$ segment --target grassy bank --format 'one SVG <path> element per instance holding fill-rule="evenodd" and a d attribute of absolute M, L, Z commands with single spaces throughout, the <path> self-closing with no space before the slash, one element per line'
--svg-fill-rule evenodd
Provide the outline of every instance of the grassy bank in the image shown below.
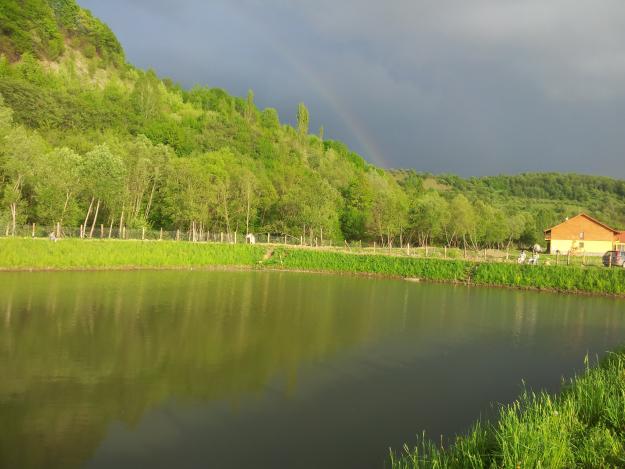
<path fill-rule="evenodd" d="M 577 293 L 591 293 L 617 295 L 625 295 L 625 269 L 570 266 L 535 266 L 500 263 L 478 263 L 470 261 L 397 257 L 381 255 L 354 255 L 346 253 L 278 248 L 270 260 L 264 264 L 289 269 L 319 271 L 363 273 L 404 277 L 414 277 L 425 280 L 436 281 L 463 282 L 479 285 L 501 286 L 517 288 L 528 288 Z"/>
<path fill-rule="evenodd" d="M 479 285 L 491 285 L 521 288 L 546 289 L 567 292 L 612 294 L 610 295 L 625 295 L 625 269 L 621 268 L 590 267 L 590 268 L 566 266 L 534 266 L 498 263 L 494 264 L 483 263 L 474 265 L 470 276 L 472 283 Z"/>
<path fill-rule="evenodd" d="M 453 444 L 445 448 L 425 439 L 415 448 L 405 448 L 403 453 L 391 455 L 392 467 L 397 469 L 420 468 L 455 468 L 528 467 L 559 468 L 582 467 L 592 468 L 625 466 L 625 354 L 620 352 L 609 355 L 597 368 L 587 368 L 584 374 L 569 381 L 560 395 L 524 393 L 516 402 L 501 408 L 498 419 L 490 424 L 477 424 L 465 435 L 458 437 Z"/>
<path fill-rule="evenodd" d="M 257 265 L 265 253 L 265 249 L 255 246 L 241 244 L 235 245 L 199 244 L 169 241 L 157 242 L 94 240 L 63 240 L 56 243 L 42 240 L 18 239 L 0 239 L 0 269 L 26 270 L 31 269 L 55 269 L 60 270 L 122 268 L 165 268 L 215 266 L 246 266 Z"/>
<path fill-rule="evenodd" d="M 417 278 L 435 281 L 455 281 L 462 282 L 467 281 L 468 277 L 470 264 L 464 261 L 452 260 L 424 259 L 378 255 L 367 255 L 305 249 L 276 248 L 270 260 L 266 261 L 265 265 L 296 270 L 321 271 L 344 273 L 356 273 Z"/>
<path fill-rule="evenodd" d="M 245 266 L 259 268 L 364 274 L 421 279 L 426 281 L 455 282 L 484 285 L 539 289 L 575 293 L 625 295 L 625 269 L 570 266 L 534 266 L 500 263 L 478 263 L 470 261 L 388 256 L 383 254 L 355 254 L 326 250 L 281 247 L 198 243 L 167 241 L 145 241 L 91 240 L 66 239 L 55 243 L 45 240 L 0 238 L 0 269 L 10 270 L 139 268 L 181 268 L 219 266 Z M 269 250 L 273 254 L 267 259 L 263 259 Z"/>

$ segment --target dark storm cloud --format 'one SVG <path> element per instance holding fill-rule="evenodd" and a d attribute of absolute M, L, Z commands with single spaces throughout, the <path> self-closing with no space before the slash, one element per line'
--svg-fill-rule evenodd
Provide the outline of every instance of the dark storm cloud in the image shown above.
<path fill-rule="evenodd" d="M 621 131 L 625 115 L 625 4 L 620 0 L 401 0 L 382 2 L 367 0 L 216 0 L 208 2 L 200 0 L 80 0 L 83 5 L 108 22 L 125 46 L 129 60 L 141 67 L 151 67 L 189 87 L 197 82 L 225 88 L 240 96 L 253 87 L 259 105 L 277 107 L 283 119 L 293 120 L 298 101 L 308 103 L 314 128 L 324 124 L 328 136 L 346 141 L 369 160 L 390 166 L 474 175 L 524 171 L 570 171 L 625 176 L 625 132 Z"/>

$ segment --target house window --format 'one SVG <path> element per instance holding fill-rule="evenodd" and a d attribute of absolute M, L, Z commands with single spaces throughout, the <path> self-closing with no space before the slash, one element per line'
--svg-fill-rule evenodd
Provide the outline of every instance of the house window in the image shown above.
<path fill-rule="evenodd" d="M 580 242 L 579 244 L 579 248 L 582 249 L 584 248 L 584 242 Z"/>
<path fill-rule="evenodd" d="M 580 232 L 579 235 L 579 239 L 583 240 L 584 238 L 584 232 Z"/>

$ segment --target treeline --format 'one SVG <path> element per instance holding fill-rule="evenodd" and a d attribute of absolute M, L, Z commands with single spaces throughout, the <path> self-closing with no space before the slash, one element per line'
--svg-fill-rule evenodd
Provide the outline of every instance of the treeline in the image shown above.
<path fill-rule="evenodd" d="M 466 180 L 452 175 L 435 176 L 408 171 L 385 171 L 371 165 L 340 142 L 325 140 L 323 128 L 311 135 L 309 110 L 300 103 L 295 126 L 283 125 L 275 109 L 258 110 L 251 90 L 245 98 L 231 96 L 223 90 L 197 86 L 187 90 L 151 71 L 143 72 L 123 62 L 123 53 L 110 30 L 70 0 L 35 0 L 40 7 L 25 13 L 16 0 L 10 0 L 0 8 L 4 26 L 0 42 L 7 54 L 0 56 L 0 94 L 4 99 L 0 109 L 0 233 L 10 235 L 19 224 L 87 226 L 87 235 L 98 226 L 151 227 L 185 231 L 194 226 L 212 231 L 285 233 L 295 236 L 324 232 L 324 238 L 371 241 L 384 243 L 441 244 L 469 247 L 527 245 L 542 241 L 542 230 L 583 209 L 612 225 L 625 224 L 624 181 L 571 175 L 538 175 L 504 176 Z M 65 40 L 56 57 L 42 46 L 43 31 L 55 31 Z"/>
<path fill-rule="evenodd" d="M 299 134 L 289 127 L 275 126 L 272 131 L 285 148 L 284 154 L 272 144 L 268 156 L 250 155 L 225 146 L 215 150 L 179 156 L 170 145 L 154 142 L 144 135 L 101 134 L 97 145 L 52 146 L 37 132 L 11 121 L 11 108 L 2 106 L 0 168 L 2 187 L 2 204 L 0 219 L 6 235 L 13 233 L 16 226 L 35 222 L 42 225 L 87 226 L 90 234 L 98 225 L 138 227 L 146 226 L 185 230 L 197 225 L 213 231 L 274 232 L 303 235 L 324 230 L 328 239 L 377 240 L 388 243 L 436 244 L 478 246 L 508 246 L 514 242 L 534 243 L 537 217 L 527 210 L 513 214 L 480 200 L 471 201 L 463 194 L 449 194 L 425 189 L 414 181 L 398 183 L 390 176 L 354 157 L 344 146 L 305 135 L 306 143 L 302 143 Z M 288 152 L 288 148 L 298 148 L 302 153 Z M 80 151 L 83 146 L 91 150 Z"/>

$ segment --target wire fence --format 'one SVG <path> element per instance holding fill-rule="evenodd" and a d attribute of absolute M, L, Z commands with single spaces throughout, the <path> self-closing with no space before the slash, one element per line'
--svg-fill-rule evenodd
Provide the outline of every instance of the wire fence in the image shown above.
<path fill-rule="evenodd" d="M 256 233 L 248 235 L 235 231 L 228 232 L 224 231 L 199 229 L 173 230 L 121 227 L 123 228 L 101 225 L 94 227 L 68 227 L 59 225 L 51 226 L 32 224 L 33 225 L 16 226 L 14 232 L 11 226 L 1 233 L 0 237 L 64 239 L 112 239 L 123 240 L 201 242 L 236 244 L 279 244 L 295 246 L 330 247 L 334 245 L 334 241 L 316 236 L 298 236 L 282 233 Z"/>
<path fill-rule="evenodd" d="M 375 241 L 336 241 L 312 234 L 308 236 L 279 233 L 256 233 L 249 235 L 237 232 L 197 229 L 180 230 L 116 227 L 102 225 L 86 228 L 82 227 L 46 226 L 33 224 L 25 226 L 17 226 L 14 232 L 8 229 L 0 233 L 0 237 L 16 237 L 60 240 L 65 239 L 89 239 L 96 240 L 105 239 L 147 241 L 170 241 L 204 243 L 243 244 L 266 244 L 314 248 L 359 254 L 374 254 L 416 258 L 459 259 L 481 262 L 519 263 L 520 249 L 472 249 L 448 246 L 414 246 L 409 243 L 396 244 L 385 242 L 379 243 Z M 571 253 L 567 254 L 539 254 L 536 264 L 543 265 L 562 265 L 596 267 L 603 266 L 602 253 Z M 523 263 L 531 263 L 531 252 Z"/>

